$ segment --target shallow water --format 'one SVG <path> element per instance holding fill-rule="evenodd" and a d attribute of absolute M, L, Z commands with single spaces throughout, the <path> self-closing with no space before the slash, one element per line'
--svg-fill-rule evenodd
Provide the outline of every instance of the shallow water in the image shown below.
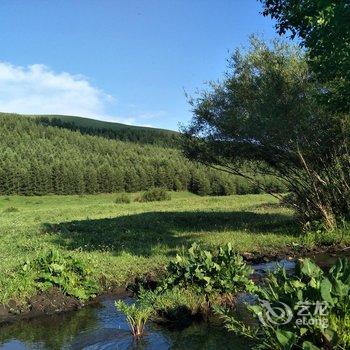
<path fill-rule="evenodd" d="M 115 309 L 113 298 L 109 297 L 102 299 L 100 305 L 88 306 L 78 311 L 65 314 L 41 317 L 28 321 L 22 321 L 0 328 L 0 348 L 8 350 L 41 349 L 87 349 L 91 350 L 98 349 L 116 349 L 120 350 L 131 349 L 149 350 L 176 349 L 213 349 L 217 350 L 232 349 L 243 350 L 250 349 L 246 342 L 230 334 L 216 321 L 194 323 L 185 329 L 171 329 L 154 324 L 150 324 L 147 329 L 147 333 L 140 341 L 135 342 L 131 336 L 124 316 Z"/>
<path fill-rule="evenodd" d="M 284 260 L 267 262 L 265 263 L 255 264 L 252 266 L 255 273 L 261 275 L 265 275 L 270 272 L 272 272 L 278 268 L 283 268 L 287 270 L 288 271 L 292 271 L 295 269 L 296 263 L 294 260 L 290 260 L 282 259 Z"/>
<path fill-rule="evenodd" d="M 277 269 L 282 267 L 287 271 L 292 273 L 295 269 L 296 265 L 296 260 L 292 259 L 290 260 L 285 259 L 277 261 L 273 261 L 257 264 L 252 265 L 255 274 L 261 275 L 265 275 L 270 272 L 272 272 Z M 313 260 L 318 266 L 325 268 L 329 268 L 333 264 L 341 257 L 345 257 L 350 260 L 350 249 L 348 249 L 343 251 L 335 253 L 334 254 L 325 252 L 326 253 L 321 253 L 311 254 L 307 257 Z"/>
<path fill-rule="evenodd" d="M 23 320 L 0 328 L 0 349 L 13 350 L 25 350 L 29 349 L 38 350 L 46 349 L 50 350 L 61 349 L 86 349 L 90 350 L 101 349 L 111 349 L 124 350 L 128 349 L 147 350 L 179 349 L 194 350 L 224 350 L 228 349 L 243 350 L 251 349 L 251 345 L 247 341 L 228 333 L 218 321 L 200 322 L 194 323 L 183 329 L 174 329 L 150 323 L 147 328 L 147 334 L 140 340 L 136 342 L 131 335 L 124 316 L 114 308 L 114 298 L 106 297 L 97 305 L 90 305 L 78 311 L 56 315 L 40 317 L 30 320 Z M 258 264 L 253 266 L 256 274 L 263 275 L 281 265 L 292 273 L 295 267 L 295 261 L 287 260 Z M 350 249 L 337 255 L 319 254 L 310 257 L 322 266 L 328 266 L 334 263 L 339 256 L 350 258 Z M 244 305 L 247 295 L 242 295 L 243 300 L 237 304 Z M 240 316 L 247 316 L 243 308 Z"/>

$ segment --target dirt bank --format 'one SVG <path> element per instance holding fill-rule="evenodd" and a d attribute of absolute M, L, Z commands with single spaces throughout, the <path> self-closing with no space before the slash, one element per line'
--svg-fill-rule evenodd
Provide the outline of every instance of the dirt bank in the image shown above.
<path fill-rule="evenodd" d="M 7 305 L 0 304 L 0 326 L 6 324 L 14 322 L 21 319 L 30 319 L 35 317 L 77 310 L 87 305 L 98 303 L 101 298 L 107 295 L 113 295 L 116 299 L 128 296 L 130 296 L 130 292 L 126 291 L 125 288 L 115 288 L 108 291 L 87 302 L 83 302 L 76 298 L 65 294 L 57 288 L 53 288 L 47 291 L 39 293 L 36 295 L 27 299 L 26 302 L 19 303 L 11 299 Z"/>

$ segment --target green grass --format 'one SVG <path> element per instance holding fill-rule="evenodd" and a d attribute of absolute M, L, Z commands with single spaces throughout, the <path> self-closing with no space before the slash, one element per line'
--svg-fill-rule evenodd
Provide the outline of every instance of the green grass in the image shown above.
<path fill-rule="evenodd" d="M 34 292 L 34 286 L 29 282 L 22 281 L 17 272 L 21 263 L 34 258 L 47 249 L 54 248 L 69 252 L 89 264 L 96 278 L 104 277 L 105 281 L 121 285 L 129 281 L 133 276 L 151 271 L 168 261 L 178 252 L 196 242 L 209 247 L 231 243 L 234 249 L 240 252 L 275 252 L 292 243 L 314 245 L 320 243 L 309 235 L 307 240 L 300 236 L 290 210 L 277 206 L 275 199 L 268 195 L 254 195 L 219 197 L 201 197 L 186 193 L 172 193 L 172 200 L 161 202 L 115 204 L 116 194 L 73 196 L 58 196 L 24 197 L 14 196 L 0 197 L 0 302 L 6 302 L 11 298 L 22 299 Z"/>

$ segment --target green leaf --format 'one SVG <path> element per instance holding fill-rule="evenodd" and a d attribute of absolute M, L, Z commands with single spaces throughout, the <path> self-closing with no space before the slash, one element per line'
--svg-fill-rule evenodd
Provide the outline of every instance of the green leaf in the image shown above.
<path fill-rule="evenodd" d="M 335 295 L 339 296 L 340 298 L 347 297 L 350 293 L 350 280 L 347 285 L 340 280 L 335 280 L 332 285 L 333 289 L 332 290 L 332 294 Z"/>
<path fill-rule="evenodd" d="M 279 342 L 283 347 L 283 349 L 287 350 L 292 348 L 296 341 L 296 334 L 292 332 L 278 329 L 278 330 L 275 331 L 277 339 Z"/>
<path fill-rule="evenodd" d="M 321 295 L 324 301 L 326 301 L 331 304 L 334 304 L 334 301 L 331 295 L 332 284 L 331 283 L 328 278 L 323 278 L 325 279 L 322 279 L 320 287 Z"/>
<path fill-rule="evenodd" d="M 302 336 L 309 330 L 307 328 L 303 327 L 301 328 L 300 329 L 300 335 Z"/>
<path fill-rule="evenodd" d="M 299 301 L 303 301 L 304 300 L 303 296 L 303 292 L 300 288 L 297 292 L 297 297 Z"/>
<path fill-rule="evenodd" d="M 210 260 L 212 259 L 212 254 L 208 251 L 204 251 L 204 253 L 207 259 Z"/>
<path fill-rule="evenodd" d="M 183 258 L 179 255 L 177 253 L 176 258 L 176 262 L 180 262 L 179 263 L 183 261 Z"/>
<path fill-rule="evenodd" d="M 308 341 L 304 341 L 306 342 L 303 342 L 302 349 L 305 350 L 320 350 L 320 348 L 316 346 L 312 343 Z"/>
<path fill-rule="evenodd" d="M 327 340 L 330 342 L 332 342 L 332 341 L 335 337 L 336 336 L 336 332 L 332 330 L 329 328 L 326 329 L 322 332 Z"/>
<path fill-rule="evenodd" d="M 261 305 L 247 305 L 247 308 L 251 311 L 256 315 L 258 315 L 262 313 L 262 309 Z"/>
<path fill-rule="evenodd" d="M 220 271 L 221 268 L 219 264 L 215 263 L 213 263 L 214 270 L 215 269 L 218 271 Z"/>
<path fill-rule="evenodd" d="M 197 245 L 198 244 L 194 243 L 192 245 L 188 250 L 189 255 L 194 256 L 195 254 L 195 250 L 197 249 Z"/>
<path fill-rule="evenodd" d="M 309 259 L 308 258 L 301 262 L 302 269 L 301 267 L 301 272 L 306 275 L 312 278 L 313 277 L 318 277 L 324 274 L 321 268 L 319 267 Z"/>
<path fill-rule="evenodd" d="M 203 277 L 203 279 L 208 283 L 206 284 L 210 284 L 211 280 L 211 278 L 207 276 Z"/>
<path fill-rule="evenodd" d="M 318 280 L 316 280 L 316 279 L 312 277 L 309 283 L 309 285 L 313 288 L 317 289 L 318 287 Z"/>
<path fill-rule="evenodd" d="M 299 280 L 294 280 L 292 281 L 291 282 L 292 286 L 297 289 L 302 289 L 306 286 L 305 283 L 304 283 Z"/>

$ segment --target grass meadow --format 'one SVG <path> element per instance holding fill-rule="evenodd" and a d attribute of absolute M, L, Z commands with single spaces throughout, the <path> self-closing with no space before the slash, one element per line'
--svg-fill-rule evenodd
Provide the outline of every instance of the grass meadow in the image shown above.
<path fill-rule="evenodd" d="M 224 197 L 200 197 L 186 192 L 173 193 L 170 201 L 142 203 L 133 201 L 129 203 L 115 203 L 116 194 L 27 197 L 12 196 L 0 198 L 0 291 L 0 302 L 6 302 L 11 299 L 20 300 L 34 293 L 34 285 L 21 279 L 21 265 L 27 260 L 31 260 L 43 251 L 53 248 L 69 252 L 88 263 L 96 279 L 115 285 L 124 285 L 135 276 L 154 270 L 163 265 L 177 253 L 188 247 L 194 242 L 210 247 L 231 243 L 235 250 L 242 252 L 274 253 L 289 247 L 307 246 L 311 248 L 319 244 L 332 243 L 338 239 L 337 235 L 322 236 L 322 242 L 317 232 L 312 234 L 301 234 L 290 210 L 279 205 L 274 198 L 268 195 L 236 195 Z M 347 244 L 350 240 L 349 236 L 342 236 L 342 242 Z"/>

